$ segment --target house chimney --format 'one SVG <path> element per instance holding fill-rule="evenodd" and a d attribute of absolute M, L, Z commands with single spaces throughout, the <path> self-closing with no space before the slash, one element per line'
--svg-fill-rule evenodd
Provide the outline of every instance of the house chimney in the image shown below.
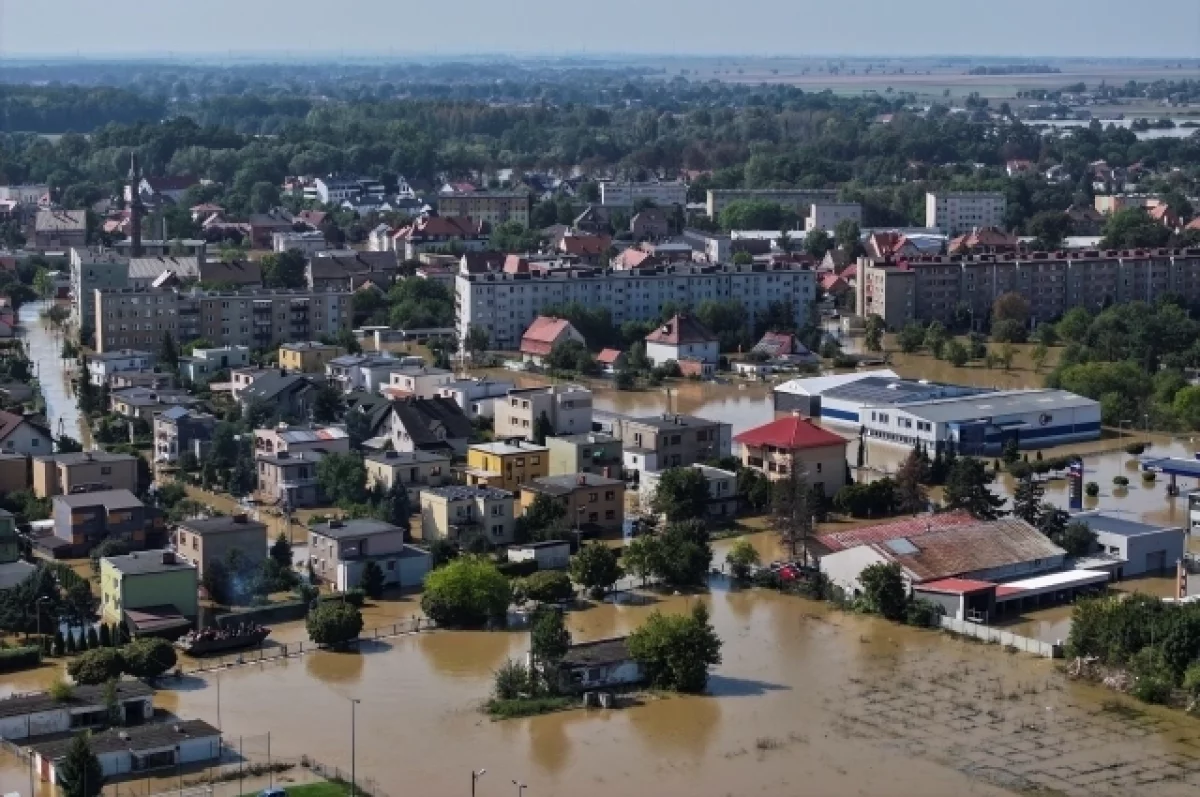
<path fill-rule="evenodd" d="M 173 552 L 165 549 L 162 553 L 161 560 L 162 564 L 167 565 L 171 565 L 175 564 L 175 556 Z"/>
<path fill-rule="evenodd" d="M 586 474 L 578 474 L 577 479 L 577 484 L 580 486 L 587 486 L 587 479 Z"/>

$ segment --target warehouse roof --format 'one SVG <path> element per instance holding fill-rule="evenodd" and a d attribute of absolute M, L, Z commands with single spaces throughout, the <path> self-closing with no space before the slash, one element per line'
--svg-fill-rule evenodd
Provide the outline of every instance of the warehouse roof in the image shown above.
<path fill-rule="evenodd" d="M 992 418 L 998 416 L 1083 408 L 1100 406 L 1096 401 L 1062 390 L 1013 390 L 970 396 L 932 400 L 907 404 L 899 409 L 914 416 L 933 422 L 946 422 Z"/>
<path fill-rule="evenodd" d="M 832 389 L 868 378 L 883 378 L 895 380 L 900 378 L 898 374 L 889 369 L 795 379 L 777 386 L 774 390 L 778 392 L 801 395 L 822 395 Z"/>
<path fill-rule="evenodd" d="M 1071 517 L 1071 521 L 1079 521 L 1085 524 L 1094 532 L 1101 532 L 1126 537 L 1133 537 L 1151 534 L 1156 534 L 1166 531 L 1183 531 L 1178 527 L 1166 527 L 1134 521 L 1111 514 L 1099 512 L 1085 512 L 1076 514 Z"/>
<path fill-rule="evenodd" d="M 991 392 L 990 389 L 959 386 L 878 376 L 869 376 L 857 381 L 837 386 L 823 392 L 825 397 L 871 404 L 889 405 L 899 403 L 919 402 L 952 397 L 970 396 Z"/>
<path fill-rule="evenodd" d="M 888 560 L 900 564 L 911 576 L 915 583 L 940 580 L 999 567 L 1064 556 L 1065 552 L 1028 523 L 1013 517 L 993 521 L 983 521 L 911 538 L 902 537 L 869 545 L 873 550 Z"/>

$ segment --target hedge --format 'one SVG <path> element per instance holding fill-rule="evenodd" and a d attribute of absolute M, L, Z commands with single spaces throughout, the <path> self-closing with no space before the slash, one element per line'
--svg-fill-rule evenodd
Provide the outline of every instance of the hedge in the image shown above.
<path fill-rule="evenodd" d="M 349 604 L 358 607 L 362 607 L 365 602 L 366 597 L 365 593 L 362 589 L 356 588 L 343 593 L 342 592 L 319 595 L 317 599 L 318 605 L 327 602 L 340 602 L 344 601 Z"/>
<path fill-rule="evenodd" d="M 0 672 L 8 672 L 40 666 L 41 658 L 41 650 L 35 646 L 21 647 L 0 649 Z"/>

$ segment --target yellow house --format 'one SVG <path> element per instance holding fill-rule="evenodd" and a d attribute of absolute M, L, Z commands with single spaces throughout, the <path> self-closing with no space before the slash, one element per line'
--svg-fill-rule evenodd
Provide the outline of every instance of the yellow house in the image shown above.
<path fill-rule="evenodd" d="M 521 484 L 549 475 L 549 448 L 517 439 L 513 440 L 471 445 L 468 449 L 468 467 L 465 472 L 467 485 L 487 486 L 516 492 Z"/>
<path fill-rule="evenodd" d="M 326 365 L 329 361 L 344 354 L 344 350 L 339 346 L 310 341 L 282 344 L 279 350 L 279 366 L 292 372 L 309 373 L 324 373 Z"/>

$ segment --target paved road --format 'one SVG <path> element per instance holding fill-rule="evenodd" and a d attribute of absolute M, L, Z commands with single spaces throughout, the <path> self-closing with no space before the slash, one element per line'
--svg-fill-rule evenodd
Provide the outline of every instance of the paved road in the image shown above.
<path fill-rule="evenodd" d="M 40 318 L 40 313 L 49 303 L 40 301 L 22 305 L 19 311 L 18 336 L 24 340 L 41 386 L 51 430 L 57 436 L 61 432 L 80 440 L 82 433 L 81 416 L 77 402 L 71 393 L 68 363 L 60 357 L 62 346 L 62 338 Z"/>

